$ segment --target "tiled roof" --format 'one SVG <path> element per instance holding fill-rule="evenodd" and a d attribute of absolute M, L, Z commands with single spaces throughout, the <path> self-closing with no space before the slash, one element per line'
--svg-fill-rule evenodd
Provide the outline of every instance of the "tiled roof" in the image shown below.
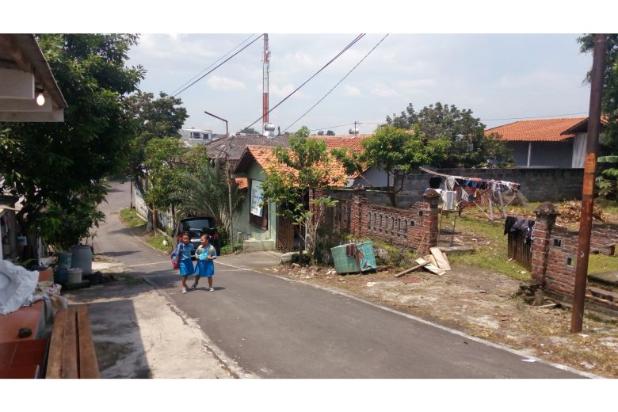
<path fill-rule="evenodd" d="M 235 135 L 215 140 L 206 144 L 209 159 L 222 157 L 223 153 L 227 153 L 230 160 L 239 160 L 248 145 L 273 146 L 288 146 L 288 140 L 287 136 L 279 136 L 270 138 L 260 135 Z"/>
<path fill-rule="evenodd" d="M 515 122 L 485 130 L 485 135 L 496 134 L 500 135 L 500 139 L 506 141 L 546 141 L 551 142 L 562 141 L 574 137 L 576 134 L 565 132 L 586 120 L 586 117 L 576 117 L 574 118 L 540 119 L 538 120 L 524 120 Z"/>
<path fill-rule="evenodd" d="M 290 175 L 297 176 L 297 170 L 279 162 L 274 152 L 275 147 L 267 146 L 249 145 L 246 149 L 237 167 L 236 173 L 248 166 L 246 160 L 250 157 L 254 159 L 260 166 L 263 170 L 276 170 Z M 319 166 L 328 172 L 327 176 L 329 180 L 328 184 L 332 186 L 345 186 L 347 178 L 343 165 L 334 158 L 329 156 L 329 160 Z"/>
<path fill-rule="evenodd" d="M 362 141 L 371 136 L 371 135 L 367 134 L 363 135 L 335 136 L 311 136 L 314 138 L 323 140 L 326 144 L 328 149 L 331 150 L 335 148 L 343 148 L 348 149 L 356 153 L 361 153 L 363 150 Z"/>

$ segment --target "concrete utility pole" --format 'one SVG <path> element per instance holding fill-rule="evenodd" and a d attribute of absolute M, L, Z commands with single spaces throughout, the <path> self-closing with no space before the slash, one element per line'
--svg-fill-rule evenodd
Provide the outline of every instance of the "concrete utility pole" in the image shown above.
<path fill-rule="evenodd" d="M 578 243 L 573 306 L 571 324 L 571 333 L 578 333 L 582 331 L 586 286 L 587 280 L 592 222 L 594 187 L 597 161 L 598 141 L 601 125 L 601 105 L 606 49 L 606 34 L 594 34 L 593 62 L 591 76 L 591 88 L 588 123 L 586 155 L 584 166 L 584 171 L 582 195 L 582 202 Z"/>

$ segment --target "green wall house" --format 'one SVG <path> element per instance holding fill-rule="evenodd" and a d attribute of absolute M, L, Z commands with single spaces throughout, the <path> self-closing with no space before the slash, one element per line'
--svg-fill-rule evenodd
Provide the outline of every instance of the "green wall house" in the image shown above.
<path fill-rule="evenodd" d="M 235 232 L 239 234 L 238 238 L 243 240 L 243 249 L 247 251 L 266 250 L 275 250 L 277 246 L 277 210 L 275 204 L 263 203 L 261 185 L 265 178 L 264 169 L 273 157 L 272 147 L 260 146 L 247 146 L 235 169 L 235 175 L 247 181 L 241 185 L 247 193 L 238 211 L 234 214 L 233 223 Z"/>

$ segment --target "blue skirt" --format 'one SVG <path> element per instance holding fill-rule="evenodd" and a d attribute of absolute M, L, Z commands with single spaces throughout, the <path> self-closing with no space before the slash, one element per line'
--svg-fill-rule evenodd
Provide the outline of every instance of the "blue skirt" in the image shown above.
<path fill-rule="evenodd" d="M 180 276 L 188 276 L 193 274 L 194 272 L 194 267 L 191 259 L 182 259 L 179 264 L 179 272 Z"/>
<path fill-rule="evenodd" d="M 214 264 L 212 260 L 198 260 L 196 266 L 196 275 L 200 276 L 201 277 L 212 277 L 214 274 Z"/>

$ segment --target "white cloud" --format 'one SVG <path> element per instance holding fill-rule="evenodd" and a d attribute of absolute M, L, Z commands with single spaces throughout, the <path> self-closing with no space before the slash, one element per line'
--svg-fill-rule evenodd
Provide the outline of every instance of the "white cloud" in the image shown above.
<path fill-rule="evenodd" d="M 371 91 L 371 93 L 376 96 L 381 97 L 392 97 L 397 96 L 400 94 L 398 92 L 389 86 L 385 84 L 381 83 L 378 83 Z"/>
<path fill-rule="evenodd" d="M 213 75 L 212 77 L 208 78 L 207 83 L 211 89 L 216 90 L 228 91 L 233 90 L 242 90 L 246 88 L 245 84 L 241 81 L 221 76 Z"/>
<path fill-rule="evenodd" d="M 286 83 L 281 85 L 275 82 L 270 81 L 270 94 L 274 96 L 282 97 L 286 96 L 290 93 L 295 89 L 294 85 L 290 83 Z M 305 95 L 300 90 L 293 95 L 296 97 L 301 97 Z M 261 84 L 260 89 L 261 91 Z"/>
<path fill-rule="evenodd" d="M 357 87 L 350 85 L 345 85 L 344 88 L 344 95 L 347 96 L 353 97 L 360 96 L 361 94 L 361 90 Z"/>

